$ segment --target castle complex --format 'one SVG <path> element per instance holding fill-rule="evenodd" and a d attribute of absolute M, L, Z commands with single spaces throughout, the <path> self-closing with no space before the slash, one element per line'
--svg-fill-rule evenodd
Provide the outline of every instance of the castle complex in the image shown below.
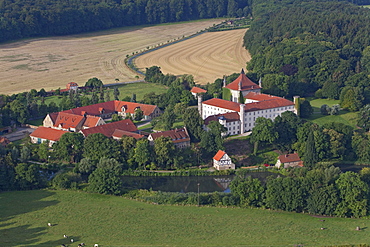
<path fill-rule="evenodd" d="M 250 80 L 245 74 L 243 68 L 238 78 L 228 85 L 224 81 L 223 92 L 223 99 L 215 98 L 202 102 L 202 95 L 198 93 L 198 109 L 200 114 L 206 125 L 211 121 L 219 121 L 223 126 L 227 128 L 227 135 L 232 135 L 241 134 L 252 130 L 258 117 L 268 118 L 272 120 L 286 111 L 291 111 L 297 114 L 297 110 L 295 107 L 295 103 L 284 98 L 260 93 L 262 86 L 260 81 L 258 85 Z M 297 100 L 298 96 L 293 99 Z"/>

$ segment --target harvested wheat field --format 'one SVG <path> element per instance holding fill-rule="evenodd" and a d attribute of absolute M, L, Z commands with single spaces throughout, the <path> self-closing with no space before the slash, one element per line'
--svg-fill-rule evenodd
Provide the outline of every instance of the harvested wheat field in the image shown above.
<path fill-rule="evenodd" d="M 243 39 L 246 29 L 240 29 L 236 30 L 205 33 L 195 37 L 143 55 L 135 59 L 135 64 L 140 70 L 145 71 L 145 68 L 155 65 L 161 67 L 162 72 L 176 75 L 187 74 L 193 75 L 196 82 L 200 84 L 213 83 L 215 79 L 220 78 L 224 75 L 240 72 L 241 68 L 245 68 L 246 64 L 251 58 L 247 50 L 243 46 Z"/>
<path fill-rule="evenodd" d="M 27 91 L 34 89 L 38 90 L 42 88 L 49 90 L 59 88 L 64 88 L 67 83 L 72 81 L 82 85 L 90 78 L 97 77 L 105 83 L 114 83 L 116 78 L 122 81 L 134 81 L 136 74 L 128 69 L 124 63 L 125 56 L 141 50 L 184 36 L 188 36 L 222 21 L 219 18 L 201 21 L 143 27 L 137 27 L 123 28 L 80 35 L 31 39 L 0 45 L 0 94 L 9 94 Z"/>

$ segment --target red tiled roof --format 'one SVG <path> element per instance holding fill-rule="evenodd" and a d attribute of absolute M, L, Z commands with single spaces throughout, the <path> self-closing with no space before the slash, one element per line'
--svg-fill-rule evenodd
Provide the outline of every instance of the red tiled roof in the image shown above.
<path fill-rule="evenodd" d="M 64 112 L 59 112 L 59 115 L 58 113 L 55 123 L 54 121 L 54 126 L 57 127 L 61 126 L 64 129 L 72 128 L 76 128 L 78 125 L 84 121 L 84 117 L 79 115 L 71 114 Z"/>
<path fill-rule="evenodd" d="M 205 104 L 222 108 L 227 109 L 234 111 L 240 112 L 240 103 L 230 101 L 217 98 L 213 98 L 203 102 L 203 104 Z"/>
<path fill-rule="evenodd" d="M 204 124 L 207 125 L 212 121 L 218 121 L 220 117 L 224 117 L 226 119 L 226 123 L 227 122 L 239 121 L 240 119 L 239 113 L 237 112 L 230 112 L 222 114 L 214 115 L 208 117 L 204 120 Z"/>
<path fill-rule="evenodd" d="M 70 89 L 72 87 L 78 87 L 78 84 L 74 82 L 69 82 L 66 87 L 68 89 Z"/>
<path fill-rule="evenodd" d="M 245 74 L 243 68 L 239 76 L 239 77 L 225 87 L 232 90 L 239 90 L 239 83 L 241 83 L 241 91 L 244 91 L 254 89 L 260 89 L 261 87 L 255 83 L 250 80 Z"/>
<path fill-rule="evenodd" d="M 250 103 L 245 104 L 245 109 L 244 107 L 245 112 L 262 110 L 271 109 L 280 107 L 291 106 L 295 104 L 293 102 L 283 98 L 278 97 L 275 99 L 274 97 L 273 99 L 256 102 Z"/>
<path fill-rule="evenodd" d="M 281 99 L 281 97 L 265 94 L 253 92 L 249 92 L 248 94 L 243 97 L 246 99 L 248 99 L 260 101 L 274 99 Z"/>
<path fill-rule="evenodd" d="M 85 106 L 71 109 L 70 110 L 62 111 L 65 112 L 78 115 L 83 115 L 85 114 L 95 116 L 100 116 L 102 113 L 98 110 L 100 109 L 104 109 L 104 113 L 113 113 L 115 112 L 115 108 L 114 101 L 108 101 L 110 102 L 105 102 L 92 105 Z"/>
<path fill-rule="evenodd" d="M 162 131 L 154 133 L 151 134 L 151 135 L 153 139 L 154 140 L 162 136 L 166 137 L 170 137 L 173 142 L 176 143 L 181 142 L 190 141 L 190 138 L 185 127 L 184 128 L 174 129 L 175 130 Z"/>
<path fill-rule="evenodd" d="M 1 136 L 0 139 L 0 144 L 3 146 L 5 146 L 9 144 L 10 142 L 10 140 L 8 138 L 4 137 Z"/>
<path fill-rule="evenodd" d="M 154 112 L 157 107 L 156 105 L 141 104 L 139 103 L 132 102 L 118 101 L 114 101 L 115 103 L 115 110 L 120 113 L 123 106 L 125 108 L 125 112 L 132 114 L 136 113 L 135 112 L 135 109 L 139 107 L 143 112 L 145 116 L 148 116 Z"/>
<path fill-rule="evenodd" d="M 65 131 L 51 128 L 45 127 L 39 127 L 35 130 L 34 130 L 32 134 L 30 134 L 30 136 L 43 139 L 54 141 L 58 141 L 60 138 L 64 133 L 68 133 L 68 131 Z"/>
<path fill-rule="evenodd" d="M 91 134 L 97 133 L 101 133 L 108 137 L 112 137 L 113 134 L 117 129 L 126 131 L 130 132 L 134 132 L 138 131 L 137 127 L 134 124 L 130 119 L 125 119 L 123 120 L 114 122 L 94 127 L 86 129 L 81 130 L 81 131 L 85 137 L 86 137 Z"/>
<path fill-rule="evenodd" d="M 262 101 L 249 103 L 245 104 L 244 111 L 246 112 L 262 110 L 271 109 L 280 107 L 291 106 L 295 104 L 293 102 L 283 98 L 278 97 L 274 97 L 269 100 L 264 100 Z M 203 102 L 203 104 L 205 104 L 238 112 L 240 111 L 240 103 L 228 101 L 222 99 L 214 98 Z"/>
<path fill-rule="evenodd" d="M 86 119 L 83 125 L 85 127 L 92 128 L 90 127 L 95 127 L 98 123 L 101 118 L 99 117 L 92 116 L 88 115 L 87 117 L 86 115 Z"/>
<path fill-rule="evenodd" d="M 190 92 L 193 93 L 205 93 L 208 91 L 201 88 L 197 87 L 193 87 Z"/>
<path fill-rule="evenodd" d="M 220 161 L 222 157 L 227 153 L 221 150 L 219 150 L 213 158 L 215 160 Z"/>
<path fill-rule="evenodd" d="M 124 136 L 134 137 L 136 139 L 140 139 L 144 137 L 144 135 L 139 134 L 132 132 L 122 130 L 118 129 L 117 129 L 113 132 L 112 137 L 121 138 Z"/>
<path fill-rule="evenodd" d="M 297 153 L 292 153 L 294 154 L 289 154 L 281 155 L 277 158 L 279 159 L 281 163 L 287 163 L 301 161 Z"/>
<path fill-rule="evenodd" d="M 131 114 L 134 114 L 136 108 L 139 107 L 143 112 L 145 116 L 148 116 L 153 113 L 157 106 L 153 105 L 143 104 L 138 103 L 121 101 L 115 101 L 117 100 L 113 101 L 112 101 L 100 103 L 92 105 L 85 106 L 63 111 L 64 112 L 80 115 L 84 115 L 82 114 L 85 113 L 89 115 L 97 116 L 101 115 L 101 110 L 105 109 L 104 110 L 104 113 L 110 113 L 121 112 L 122 107 L 125 107 L 125 111 Z"/>

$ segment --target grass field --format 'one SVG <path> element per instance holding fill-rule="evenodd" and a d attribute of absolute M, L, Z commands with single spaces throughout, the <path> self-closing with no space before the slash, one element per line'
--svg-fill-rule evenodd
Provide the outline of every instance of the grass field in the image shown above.
<path fill-rule="evenodd" d="M 319 125 L 322 125 L 326 123 L 333 122 L 338 122 L 354 127 L 352 128 L 356 128 L 356 127 L 358 116 L 357 112 L 350 112 L 341 110 L 338 115 L 322 115 L 320 111 L 320 107 L 325 104 L 326 104 L 331 107 L 335 104 L 339 104 L 339 100 L 323 99 L 313 99 L 315 100 L 310 100 L 310 103 L 314 110 L 314 113 L 307 119 Z"/>
<path fill-rule="evenodd" d="M 246 67 L 246 63 L 252 58 L 247 50 L 243 47 L 243 38 L 247 29 L 234 30 L 219 32 L 210 32 L 202 34 L 198 36 L 146 54 L 135 59 L 135 66 L 145 72 L 145 68 L 155 65 L 161 67 L 162 72 L 177 75 L 186 74 L 190 74 L 194 76 L 195 82 L 200 84 L 213 83 L 218 78 L 234 73 L 238 73 L 241 69 Z"/>
<path fill-rule="evenodd" d="M 144 95 L 151 92 L 155 92 L 157 94 L 161 94 L 166 92 L 167 91 L 167 87 L 161 84 L 139 82 L 137 83 L 133 83 L 121 85 L 117 86 L 120 92 L 119 99 L 123 99 L 127 96 L 131 97 L 134 92 L 135 92 L 137 101 L 141 101 L 143 99 Z M 45 98 L 45 103 L 48 104 L 51 102 L 55 102 L 58 106 L 62 100 L 62 96 L 52 96 L 50 97 Z M 111 100 L 114 100 L 113 87 L 108 88 L 110 89 L 105 90 L 105 93 L 110 93 Z M 89 94 L 88 97 L 91 97 L 91 94 Z"/>
<path fill-rule="evenodd" d="M 100 247 L 131 246 L 296 246 L 300 244 L 306 246 L 315 246 L 369 243 L 370 239 L 369 228 L 370 220 L 362 219 L 326 218 L 325 221 L 309 215 L 256 209 L 222 208 L 182 206 L 152 205 L 126 199 L 121 197 L 107 196 L 79 192 L 42 190 L 38 191 L 8 192 L 1 194 L 0 215 L 1 219 L 0 230 L 0 246 L 46 246 L 50 247 L 65 244 L 69 246 L 75 246 L 82 241 L 88 246 L 98 243 Z M 64 233 L 70 236 L 76 241 L 73 245 L 68 240 L 63 238 Z M 48 222 L 56 225 L 50 227 L 46 226 Z M 361 227 L 361 231 L 354 230 L 357 226 Z"/>
<path fill-rule="evenodd" d="M 124 60 L 126 56 L 145 49 L 171 40 L 190 35 L 221 22 L 221 18 L 172 24 L 149 26 L 140 26 L 123 28 L 85 34 L 32 39 L 23 40 L 0 45 L 0 67 L 1 89 L 0 94 L 9 94 L 44 88 L 48 90 L 62 88 L 69 82 L 76 82 L 81 86 L 90 78 L 97 77 L 105 83 L 114 83 L 116 78 L 121 81 L 131 81 L 136 80 L 134 73 L 125 66 Z"/>

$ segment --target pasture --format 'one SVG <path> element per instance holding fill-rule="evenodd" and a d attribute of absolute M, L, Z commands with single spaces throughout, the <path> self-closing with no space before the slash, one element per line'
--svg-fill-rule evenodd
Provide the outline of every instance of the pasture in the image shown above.
<path fill-rule="evenodd" d="M 161 67 L 162 72 L 176 75 L 189 74 L 193 75 L 196 83 L 201 84 L 213 83 L 218 78 L 234 73 L 239 73 L 241 69 L 246 67 L 246 63 L 251 59 L 249 52 L 243 46 L 243 38 L 247 29 L 234 30 L 218 32 L 212 32 L 204 33 L 193 38 L 162 48 L 140 56 L 134 60 L 135 66 L 145 73 L 145 68 L 155 65 Z"/>
<path fill-rule="evenodd" d="M 153 92 L 157 94 L 161 94 L 166 92 L 167 91 L 167 87 L 161 84 L 139 82 L 137 83 L 123 84 L 116 86 L 112 86 L 108 88 L 104 91 L 105 94 L 109 93 L 110 95 L 111 100 L 114 100 L 114 87 L 117 87 L 119 91 L 120 92 L 119 97 L 120 100 L 126 97 L 131 97 L 135 92 L 137 101 L 139 102 L 144 99 L 144 95 Z M 55 102 L 58 106 L 62 100 L 62 96 L 58 96 L 56 95 L 54 96 L 46 97 L 45 99 L 45 103 L 48 104 L 51 102 Z M 92 93 L 88 93 L 87 97 L 91 97 Z M 99 94 L 99 89 L 97 92 L 98 96 Z"/>
<path fill-rule="evenodd" d="M 310 103 L 314 110 L 313 114 L 307 119 L 319 125 L 322 125 L 326 123 L 333 122 L 337 122 L 345 124 L 350 126 L 354 128 L 357 126 L 358 114 L 357 112 L 352 112 L 341 110 L 340 110 L 338 115 L 322 115 L 320 111 L 320 107 L 325 104 L 326 104 L 331 107 L 335 104 L 339 104 L 339 100 L 323 99 L 317 99 L 311 100 L 309 99 Z"/>
<path fill-rule="evenodd" d="M 186 206 L 153 205 L 118 197 L 71 191 L 38 190 L 34 191 L 5 192 L 0 194 L 0 237 L 0 246 L 12 247 L 17 246 L 46 246 L 50 247 L 62 245 L 75 246 L 83 241 L 88 246 L 98 243 L 100 247 L 131 246 L 299 246 L 321 246 L 370 243 L 369 227 L 370 221 L 366 219 L 318 218 L 309 215 L 258 209 L 226 208 Z M 76 241 L 72 245 L 69 241 L 70 237 Z M 355 231 L 357 226 L 361 227 L 362 231 Z M 48 222 L 53 223 L 52 227 L 47 226 Z M 63 238 L 64 234 L 68 235 L 69 239 Z"/>
<path fill-rule="evenodd" d="M 222 21 L 221 19 L 209 19 L 199 21 L 149 26 L 141 26 L 129 27 L 91 33 L 76 35 L 29 39 L 10 43 L 0 44 L 0 83 L 1 89 L 0 94 L 10 94 L 28 91 L 32 89 L 39 90 L 43 88 L 47 90 L 62 88 L 69 82 L 76 82 L 82 86 L 89 78 L 96 77 L 107 83 L 114 83 L 117 78 L 120 82 L 136 80 L 136 74 L 126 67 L 124 61 L 126 56 L 146 49 L 184 36 L 188 36 Z"/>

